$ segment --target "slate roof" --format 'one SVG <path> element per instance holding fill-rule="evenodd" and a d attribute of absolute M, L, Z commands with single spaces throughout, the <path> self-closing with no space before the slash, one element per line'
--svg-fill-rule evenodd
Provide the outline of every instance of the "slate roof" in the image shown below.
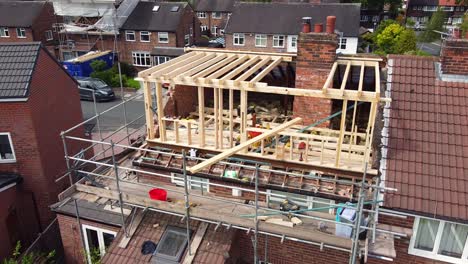
<path fill-rule="evenodd" d="M 326 17 L 332 15 L 336 16 L 336 29 L 348 37 L 358 37 L 360 24 L 360 4 L 324 4 L 316 5 L 305 3 L 239 3 L 234 6 L 233 12 L 229 20 L 225 30 L 226 33 L 248 33 L 281 34 L 296 35 L 301 31 L 302 25 L 302 17 L 311 17 L 312 28 L 314 23 L 323 23 L 325 30 L 326 21 Z"/>
<path fill-rule="evenodd" d="M 18 183 L 22 181 L 22 177 L 21 176 L 17 174 L 4 172 L 0 172 L 0 189 L 13 183 Z"/>
<path fill-rule="evenodd" d="M 38 58 L 40 48 L 41 46 L 39 41 L 34 43 L 0 43 L 0 99 L 23 98 L 28 96 L 30 84 L 35 66 Z"/>
<path fill-rule="evenodd" d="M 175 57 L 180 56 L 184 54 L 184 48 L 172 47 L 154 47 L 151 52 L 151 55 L 158 56 L 166 56 Z"/>
<path fill-rule="evenodd" d="M 233 0 L 197 0 L 195 4 L 195 11 L 204 12 L 202 11 L 209 12 L 232 12 L 235 1 Z"/>
<path fill-rule="evenodd" d="M 392 99 L 389 117 L 387 151 L 385 181 L 386 186 L 399 189 L 396 194 L 386 194 L 384 206 L 392 208 L 422 213 L 438 217 L 468 221 L 468 83 L 444 82 L 437 79 L 435 68 L 435 58 L 408 56 L 390 56 L 388 63 L 388 80 Z"/>
<path fill-rule="evenodd" d="M 121 28 L 129 30 L 145 30 L 149 31 L 176 32 L 184 12 L 184 9 L 187 5 L 187 3 L 173 2 L 170 3 L 166 2 L 139 2 L 127 19 Z M 178 5 L 179 9 L 177 12 L 171 12 L 171 8 Z M 159 6 L 159 11 L 153 11 L 153 6 Z"/>
<path fill-rule="evenodd" d="M 127 247 L 123 249 L 118 246 L 124 234 L 121 230 L 107 251 L 102 260 L 102 263 L 150 263 L 152 255 L 145 255 L 141 254 L 141 249 L 144 242 L 149 240 L 157 244 L 161 238 L 167 226 L 173 226 L 186 228 L 185 221 L 180 221 L 182 217 L 148 211 L 132 237 Z M 207 229 L 200 245 L 197 250 L 192 263 L 202 263 L 217 264 L 226 263 L 226 257 L 231 249 L 232 242 L 235 235 L 234 227 L 228 230 L 221 228 L 217 231 L 214 230 L 216 226 L 215 224 L 210 224 Z M 201 222 L 192 220 L 190 224 L 192 231 L 192 240 L 200 223 Z M 184 251 L 186 255 L 188 250 Z"/>
<path fill-rule="evenodd" d="M 0 26 L 17 27 L 31 27 L 33 23 L 37 17 L 40 13 L 44 6 L 45 2 L 41 1 L 0 1 Z"/>

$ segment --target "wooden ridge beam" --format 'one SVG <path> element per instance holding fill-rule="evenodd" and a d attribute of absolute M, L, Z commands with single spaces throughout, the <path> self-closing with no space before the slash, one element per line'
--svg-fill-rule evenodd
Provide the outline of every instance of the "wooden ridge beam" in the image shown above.
<path fill-rule="evenodd" d="M 253 144 L 284 130 L 293 125 L 302 121 L 302 118 L 296 118 L 283 124 L 267 132 L 257 136 L 221 153 L 192 167 L 188 169 L 191 173 L 196 173 L 211 165 L 216 163 L 231 156 Z"/>

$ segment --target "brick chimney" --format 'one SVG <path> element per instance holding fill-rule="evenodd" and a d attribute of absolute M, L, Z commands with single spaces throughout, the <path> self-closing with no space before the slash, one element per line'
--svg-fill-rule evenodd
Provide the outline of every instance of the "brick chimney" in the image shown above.
<path fill-rule="evenodd" d="M 464 39 L 446 39 L 442 45 L 441 56 L 442 73 L 445 74 L 468 75 L 468 40 L 466 35 Z"/>
<path fill-rule="evenodd" d="M 309 32 L 307 33 L 301 32 L 299 36 L 298 45 L 298 50 L 296 62 L 296 88 L 313 89 L 321 90 L 328 76 L 336 57 L 336 51 L 338 43 L 337 35 L 324 32 Z M 310 97 L 295 97 L 293 105 L 293 110 L 294 116 L 302 117 L 306 126 L 329 116 L 332 109 L 332 101 L 327 99 L 314 98 Z M 334 32 L 334 25 L 335 17 L 327 17 L 327 31 Z M 325 122 L 320 127 L 328 127 L 329 122 Z"/>

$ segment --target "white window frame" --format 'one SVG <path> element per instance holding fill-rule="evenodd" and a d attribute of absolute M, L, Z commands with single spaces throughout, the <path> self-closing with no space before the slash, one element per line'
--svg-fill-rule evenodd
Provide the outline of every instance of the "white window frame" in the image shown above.
<path fill-rule="evenodd" d="M 341 50 L 346 50 L 347 46 L 347 38 L 341 37 L 340 39 L 339 37 L 339 42 L 338 49 Z M 344 44 L 344 48 L 342 48 L 343 42 Z"/>
<path fill-rule="evenodd" d="M 16 28 L 16 32 L 17 38 L 24 38 L 28 37 L 26 35 L 26 29 L 24 28 Z"/>
<path fill-rule="evenodd" d="M 284 48 L 286 39 L 285 35 L 273 35 L 273 48 Z M 282 45 L 279 45 L 279 43 L 281 40 L 282 38 Z M 275 42 L 279 42 L 277 43 L 275 45 Z"/>
<path fill-rule="evenodd" d="M 326 204 L 315 200 L 323 199 L 330 200 L 329 206 L 331 206 L 335 205 L 335 201 L 329 199 L 317 197 L 302 195 L 306 197 L 299 203 L 295 202 L 300 206 L 305 207 L 307 207 L 307 209 L 312 209 L 315 202 L 321 204 L 320 208 L 321 207 L 327 207 L 327 205 Z M 267 189 L 267 204 L 268 204 L 272 201 L 276 202 L 280 202 L 284 201 L 286 197 L 279 197 L 282 195 L 278 194 L 272 194 L 272 190 L 271 189 Z M 335 214 L 335 210 L 334 208 L 330 208 L 329 210 L 328 208 L 328 214 L 332 214 L 333 215 Z M 293 198 L 296 199 L 298 198 Z"/>
<path fill-rule="evenodd" d="M 204 25 L 201 25 L 200 28 L 201 32 L 206 32 L 208 30 L 208 26 Z"/>
<path fill-rule="evenodd" d="M 171 174 L 171 183 L 172 183 L 178 186 L 184 186 L 184 181 L 183 176 L 182 174 L 172 173 Z M 191 190 L 195 187 L 201 188 L 201 183 L 199 182 L 192 182 L 197 180 L 191 178 L 200 178 L 202 177 L 188 176 L 187 177 L 188 182 L 189 180 L 188 189 Z M 204 178 L 206 181 L 207 182 L 203 184 L 203 188 L 204 192 L 210 192 L 210 190 L 209 179 Z"/>
<path fill-rule="evenodd" d="M 169 33 L 167 32 L 158 32 L 158 43 L 169 43 Z M 161 38 L 164 38 L 168 40 L 161 40 Z M 165 35 L 166 37 L 163 36 Z"/>
<path fill-rule="evenodd" d="M 211 17 L 214 19 L 221 19 L 222 17 L 222 13 L 220 12 L 212 12 Z"/>
<path fill-rule="evenodd" d="M 297 52 L 298 42 L 298 36 L 296 35 L 289 35 L 287 39 L 287 52 Z"/>
<path fill-rule="evenodd" d="M 362 22 L 367 22 L 368 20 L 368 15 L 361 15 L 360 20 Z"/>
<path fill-rule="evenodd" d="M 197 17 L 200 18 L 207 18 L 207 13 L 205 12 L 197 12 Z"/>
<path fill-rule="evenodd" d="M 154 66 L 162 64 L 170 60 L 171 58 L 167 56 L 153 56 L 153 64 Z"/>
<path fill-rule="evenodd" d="M 92 230 L 97 232 L 98 236 L 99 249 L 101 254 L 101 258 L 103 257 L 106 252 L 105 249 L 105 245 L 104 240 L 103 233 L 106 233 L 114 236 L 114 238 L 116 237 L 117 233 L 117 232 L 112 231 L 83 224 L 82 227 L 83 233 L 83 237 L 85 241 L 85 247 L 86 253 L 89 263 L 91 263 L 91 259 L 89 246 L 86 229 Z"/>
<path fill-rule="evenodd" d="M 451 263 L 460 264 L 466 264 L 468 259 L 468 238 L 465 242 L 464 250 L 463 250 L 461 258 L 456 258 L 438 254 L 440 244 L 442 237 L 445 224 L 453 224 L 462 225 L 462 224 L 440 220 L 430 219 L 431 220 L 439 221 L 439 224 L 432 252 L 415 248 L 415 244 L 420 221 L 423 218 L 419 217 L 416 217 L 414 222 L 413 229 L 413 234 L 411 237 L 410 244 L 408 248 L 408 252 L 409 254 L 431 259 L 443 261 Z"/>
<path fill-rule="evenodd" d="M 186 34 L 184 37 L 184 45 L 186 46 L 190 46 L 191 44 L 190 38 L 190 34 Z"/>
<path fill-rule="evenodd" d="M 45 32 L 45 37 L 47 41 L 53 40 L 53 34 L 52 30 L 48 30 L 46 31 Z"/>
<path fill-rule="evenodd" d="M 217 30 L 218 32 L 218 27 L 215 25 L 211 27 L 211 33 L 214 37 L 218 36 Z"/>
<path fill-rule="evenodd" d="M 151 40 L 151 33 L 148 31 L 140 31 L 140 42 L 150 42 Z M 144 35 L 148 36 L 148 40 L 143 40 L 142 37 Z"/>
<path fill-rule="evenodd" d="M 0 37 L 5 38 L 9 38 L 10 36 L 9 32 L 9 28 L 7 27 L 0 27 L 0 32 L 3 32 L 0 35 Z"/>
<path fill-rule="evenodd" d="M 220 29 L 220 34 L 222 37 L 225 33 L 225 30 L 224 29 Z"/>
<path fill-rule="evenodd" d="M 126 41 L 135 42 L 136 40 L 136 36 L 135 31 L 131 30 L 127 30 L 126 29 L 125 34 Z M 133 40 L 128 38 L 129 35 L 133 35 Z"/>
<path fill-rule="evenodd" d="M 152 60 L 151 56 L 149 52 L 141 51 L 132 51 L 132 61 L 134 66 L 145 67 L 151 67 L 152 65 L 151 60 Z M 146 58 L 149 57 L 150 59 L 150 65 L 142 64 L 138 64 L 134 62 L 134 57 L 139 57 L 140 59 L 140 61 L 146 61 Z"/>
<path fill-rule="evenodd" d="M 265 34 L 255 34 L 255 47 L 267 47 L 267 43 L 268 41 L 267 42 L 268 36 Z M 264 40 L 264 44 L 263 45 L 259 45 L 257 44 L 257 40 L 262 41 Z"/>
<path fill-rule="evenodd" d="M 14 146 L 12 142 L 12 138 L 10 133 L 8 132 L 0 132 L 0 136 L 2 135 L 6 135 L 8 138 L 11 150 L 12 150 L 12 154 L 13 158 L 9 159 L 2 159 L 0 156 L 0 163 L 11 163 L 16 162 L 16 156 Z"/>
<path fill-rule="evenodd" d="M 233 45 L 236 46 L 245 46 L 245 34 L 243 33 L 234 33 L 233 36 Z M 241 45 L 240 43 L 241 38 L 242 39 L 243 40 Z"/>

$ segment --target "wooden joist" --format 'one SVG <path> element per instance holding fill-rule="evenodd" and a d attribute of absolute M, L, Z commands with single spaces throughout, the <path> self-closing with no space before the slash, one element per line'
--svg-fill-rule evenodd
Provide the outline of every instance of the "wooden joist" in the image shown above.
<path fill-rule="evenodd" d="M 273 129 L 268 132 L 264 133 L 236 146 L 221 153 L 192 167 L 187 170 L 194 174 L 204 169 L 204 168 L 216 163 L 233 155 L 245 148 L 253 144 L 273 135 L 289 127 L 294 124 L 301 122 L 303 118 L 296 118 L 279 126 Z"/>

